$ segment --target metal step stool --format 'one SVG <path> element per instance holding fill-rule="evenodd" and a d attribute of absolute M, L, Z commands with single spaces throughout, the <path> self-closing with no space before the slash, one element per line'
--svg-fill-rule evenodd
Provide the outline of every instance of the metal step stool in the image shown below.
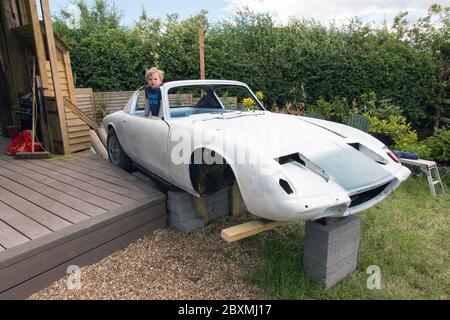
<path fill-rule="evenodd" d="M 443 193 L 445 193 L 444 187 L 442 182 L 440 176 L 436 163 L 437 162 L 426 160 L 420 159 L 416 160 L 399 158 L 400 162 L 403 164 L 414 166 L 417 166 L 426 174 L 431 193 L 436 198 L 435 184 L 440 184 Z M 433 170 L 435 176 L 433 178 Z"/>

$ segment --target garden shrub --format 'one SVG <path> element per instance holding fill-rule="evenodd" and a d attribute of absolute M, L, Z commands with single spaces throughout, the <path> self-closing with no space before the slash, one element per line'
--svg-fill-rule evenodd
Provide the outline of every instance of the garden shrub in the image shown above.
<path fill-rule="evenodd" d="M 450 163 L 450 130 L 447 126 L 447 128 L 438 129 L 436 133 L 425 140 L 425 144 L 429 150 L 429 157 L 434 160 L 440 162 L 448 164 Z"/>
<path fill-rule="evenodd" d="M 352 110 L 348 103 L 346 98 L 336 97 L 332 101 L 328 102 L 322 97 L 320 97 L 316 104 L 308 107 L 308 112 L 315 112 L 321 114 L 325 119 L 333 121 L 345 123 L 349 115 L 351 114 Z"/>
<path fill-rule="evenodd" d="M 95 109 L 96 113 L 96 120 L 97 122 L 101 122 L 105 116 L 109 114 L 108 110 L 106 109 L 106 105 L 105 103 L 101 103 L 97 105 Z"/>
<path fill-rule="evenodd" d="M 370 132 L 388 134 L 394 141 L 393 149 L 398 150 L 414 152 L 418 154 L 422 158 L 429 158 L 429 151 L 427 147 L 424 143 L 419 143 L 416 131 L 412 129 L 411 124 L 407 122 L 405 117 L 397 115 L 392 115 L 385 119 L 381 119 L 374 117 L 368 116 L 371 122 Z"/>
<path fill-rule="evenodd" d="M 402 116 L 402 110 L 400 106 L 394 104 L 391 99 L 384 98 L 378 99 L 375 92 L 371 91 L 372 92 L 362 94 L 359 98 L 359 102 L 355 104 L 356 111 L 367 115 L 373 117 L 380 119 L 387 119 L 391 116 Z"/>

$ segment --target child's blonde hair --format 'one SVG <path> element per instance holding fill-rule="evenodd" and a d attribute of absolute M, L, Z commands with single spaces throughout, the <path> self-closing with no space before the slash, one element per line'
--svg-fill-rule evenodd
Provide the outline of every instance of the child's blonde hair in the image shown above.
<path fill-rule="evenodd" d="M 163 82 L 164 76 L 164 72 L 161 70 L 155 67 L 153 67 L 146 71 L 145 76 L 145 80 L 148 81 L 148 80 L 152 75 L 156 73 L 158 76 L 160 80 L 160 82 Z"/>

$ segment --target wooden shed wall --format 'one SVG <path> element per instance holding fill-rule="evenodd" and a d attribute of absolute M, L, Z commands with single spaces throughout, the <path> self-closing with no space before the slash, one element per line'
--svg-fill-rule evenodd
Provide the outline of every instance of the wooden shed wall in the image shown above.
<path fill-rule="evenodd" d="M 1 30 L 2 34 L 0 45 L 0 49 L 4 66 L 6 70 L 6 79 L 8 83 L 9 92 L 8 93 L 10 101 L 14 104 L 20 96 L 30 89 L 31 85 L 31 75 L 28 62 L 29 60 L 30 50 L 11 30 L 19 26 L 22 20 L 28 23 L 26 19 L 26 15 L 21 16 L 18 11 L 18 4 L 23 5 L 23 1 L 2 0 L 0 3 L 0 22 L 2 22 Z"/>

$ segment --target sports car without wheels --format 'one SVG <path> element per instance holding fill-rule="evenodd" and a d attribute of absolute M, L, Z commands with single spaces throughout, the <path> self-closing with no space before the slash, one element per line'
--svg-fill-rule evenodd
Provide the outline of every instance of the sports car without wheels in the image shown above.
<path fill-rule="evenodd" d="M 166 185 L 176 187 L 199 197 L 216 192 L 237 182 L 247 210 L 257 216 L 275 221 L 314 220 L 325 217 L 341 217 L 362 211 L 381 201 L 397 188 L 410 175 L 410 171 L 401 165 L 395 155 L 382 143 L 370 135 L 357 129 L 338 123 L 312 118 L 268 112 L 246 84 L 236 81 L 212 80 L 187 80 L 164 83 L 161 87 L 161 104 L 159 116 L 144 117 L 145 100 L 143 87 L 135 92 L 122 111 L 116 112 L 104 117 L 103 124 L 108 134 L 107 146 L 110 162 L 127 170 L 133 165 L 145 171 Z"/>

